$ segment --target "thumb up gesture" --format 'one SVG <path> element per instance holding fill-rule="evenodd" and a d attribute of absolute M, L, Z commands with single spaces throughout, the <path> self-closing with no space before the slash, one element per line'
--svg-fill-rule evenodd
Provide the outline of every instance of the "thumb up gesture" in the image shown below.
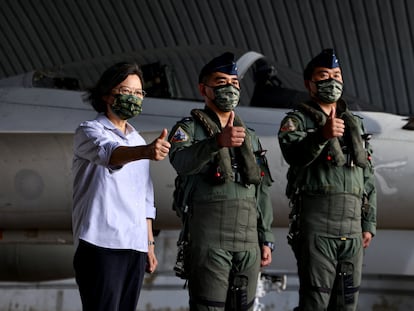
<path fill-rule="evenodd" d="M 326 139 L 330 139 L 335 137 L 339 137 L 343 136 L 345 128 L 344 122 L 341 118 L 336 118 L 336 109 L 337 108 L 333 107 L 332 108 L 325 124 L 322 131 L 323 135 Z"/>
<path fill-rule="evenodd" d="M 237 147 L 241 146 L 244 141 L 246 134 L 245 135 L 245 130 L 243 127 L 237 126 L 233 126 L 235 116 L 234 111 L 231 111 L 230 114 L 228 121 L 226 125 L 222 130 L 222 132 L 217 135 L 217 141 L 220 147 Z"/>
<path fill-rule="evenodd" d="M 167 129 L 164 128 L 159 137 L 153 141 L 150 145 L 148 145 L 151 150 L 151 155 L 150 159 L 153 160 L 159 161 L 164 159 L 168 154 L 171 146 L 169 142 L 166 139 L 168 133 Z"/>

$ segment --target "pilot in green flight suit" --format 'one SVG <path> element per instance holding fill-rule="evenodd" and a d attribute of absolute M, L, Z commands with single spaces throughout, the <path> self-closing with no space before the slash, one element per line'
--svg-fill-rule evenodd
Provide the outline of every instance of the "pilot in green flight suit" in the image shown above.
<path fill-rule="evenodd" d="M 356 310 L 357 306 L 363 259 L 363 248 L 368 247 L 376 231 L 376 194 L 373 167 L 371 160 L 371 149 L 360 118 L 349 111 L 344 101 L 341 99 L 343 83 L 339 62 L 332 49 L 326 49 L 309 62 L 304 72 L 304 79 L 311 98 L 309 102 L 300 104 L 282 120 L 278 136 L 280 145 L 284 158 L 289 164 L 287 193 L 292 205 L 290 229 L 288 239 L 297 260 L 298 272 L 300 282 L 298 310 Z"/>
<path fill-rule="evenodd" d="M 270 265 L 274 239 L 271 229 L 273 214 L 269 191 L 272 182 L 265 156 L 258 139 L 253 130 L 247 128 L 242 121 L 233 111 L 239 101 L 240 88 L 234 54 L 224 53 L 211 61 L 203 67 L 199 76 L 199 90 L 205 101 L 205 108 L 191 110 L 191 117 L 185 118 L 177 123 L 170 132 L 169 140 L 172 146 L 170 150 L 170 162 L 176 170 L 180 179 L 187 181 L 186 191 L 190 193 L 186 203 L 189 207 L 187 217 L 190 263 L 188 281 L 190 301 L 190 310 L 251 310 L 254 302 L 260 267 Z"/>

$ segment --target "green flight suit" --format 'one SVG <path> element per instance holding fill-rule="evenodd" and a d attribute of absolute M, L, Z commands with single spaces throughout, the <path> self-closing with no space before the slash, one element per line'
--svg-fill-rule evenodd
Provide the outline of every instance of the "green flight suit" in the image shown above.
<path fill-rule="evenodd" d="M 240 157 L 240 148 L 219 148 L 215 135 L 211 136 L 203 125 L 192 116 L 179 121 L 170 132 L 169 141 L 171 142 L 170 161 L 180 176 L 193 178 L 191 195 L 187 203 L 189 207 L 188 216 L 190 255 L 189 287 L 190 310 L 248 310 L 252 308 L 255 296 L 261 257 L 261 244 L 266 241 L 273 242 L 274 238 L 271 229 L 273 214 L 269 191 L 272 180 L 258 138 L 252 130 L 246 128 L 246 133 L 249 137 L 244 141 L 251 141 L 250 152 L 254 151 L 254 166 L 260 166 L 259 185 L 245 184 L 245 177 L 243 171 L 244 164 Z M 231 155 L 234 174 L 225 180 L 220 175 L 216 161 L 220 151 Z M 203 111 L 221 131 L 220 123 L 214 112 L 206 107 Z"/>
<path fill-rule="evenodd" d="M 349 112 L 344 101 L 340 100 L 337 104 L 337 117 L 344 119 L 345 125 L 344 137 L 327 140 L 322 136 L 321 129 L 327 117 L 316 102 L 308 102 L 286 116 L 282 121 L 278 136 L 282 154 L 289 165 L 287 193 L 292 205 L 290 232 L 288 238 L 297 260 L 300 284 L 299 297 L 299 310 L 356 310 L 360 283 L 363 258 L 362 232 L 376 233 L 376 194 L 373 167 L 371 160 L 372 151 L 367 140 L 363 139 L 364 129 L 361 119 Z"/>

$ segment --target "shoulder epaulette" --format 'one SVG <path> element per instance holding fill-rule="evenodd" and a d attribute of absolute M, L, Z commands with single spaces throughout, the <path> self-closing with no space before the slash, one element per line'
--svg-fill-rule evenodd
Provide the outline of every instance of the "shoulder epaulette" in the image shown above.
<path fill-rule="evenodd" d="M 181 122 L 192 122 L 194 120 L 193 117 L 186 117 L 182 119 Z"/>

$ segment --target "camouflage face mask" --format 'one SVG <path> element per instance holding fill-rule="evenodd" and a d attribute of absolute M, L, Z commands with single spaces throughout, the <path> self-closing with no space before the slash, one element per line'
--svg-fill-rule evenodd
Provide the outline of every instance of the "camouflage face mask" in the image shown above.
<path fill-rule="evenodd" d="M 215 87 L 214 88 L 215 97 L 213 101 L 214 103 L 221 111 L 225 112 L 232 111 L 237 105 L 239 101 L 240 97 L 240 90 L 234 86 L 230 84 L 226 84 L 228 85 L 222 85 Z"/>
<path fill-rule="evenodd" d="M 115 97 L 114 102 L 110 109 L 122 120 L 126 120 L 138 115 L 142 112 L 142 98 L 132 95 L 127 95 L 117 94 L 113 96 Z"/>
<path fill-rule="evenodd" d="M 328 79 L 314 82 L 316 86 L 317 90 L 317 92 L 316 97 L 320 100 L 325 103 L 333 103 L 338 101 L 342 94 L 343 88 L 343 84 L 340 82 L 336 80 L 331 78 L 332 79 Z"/>

